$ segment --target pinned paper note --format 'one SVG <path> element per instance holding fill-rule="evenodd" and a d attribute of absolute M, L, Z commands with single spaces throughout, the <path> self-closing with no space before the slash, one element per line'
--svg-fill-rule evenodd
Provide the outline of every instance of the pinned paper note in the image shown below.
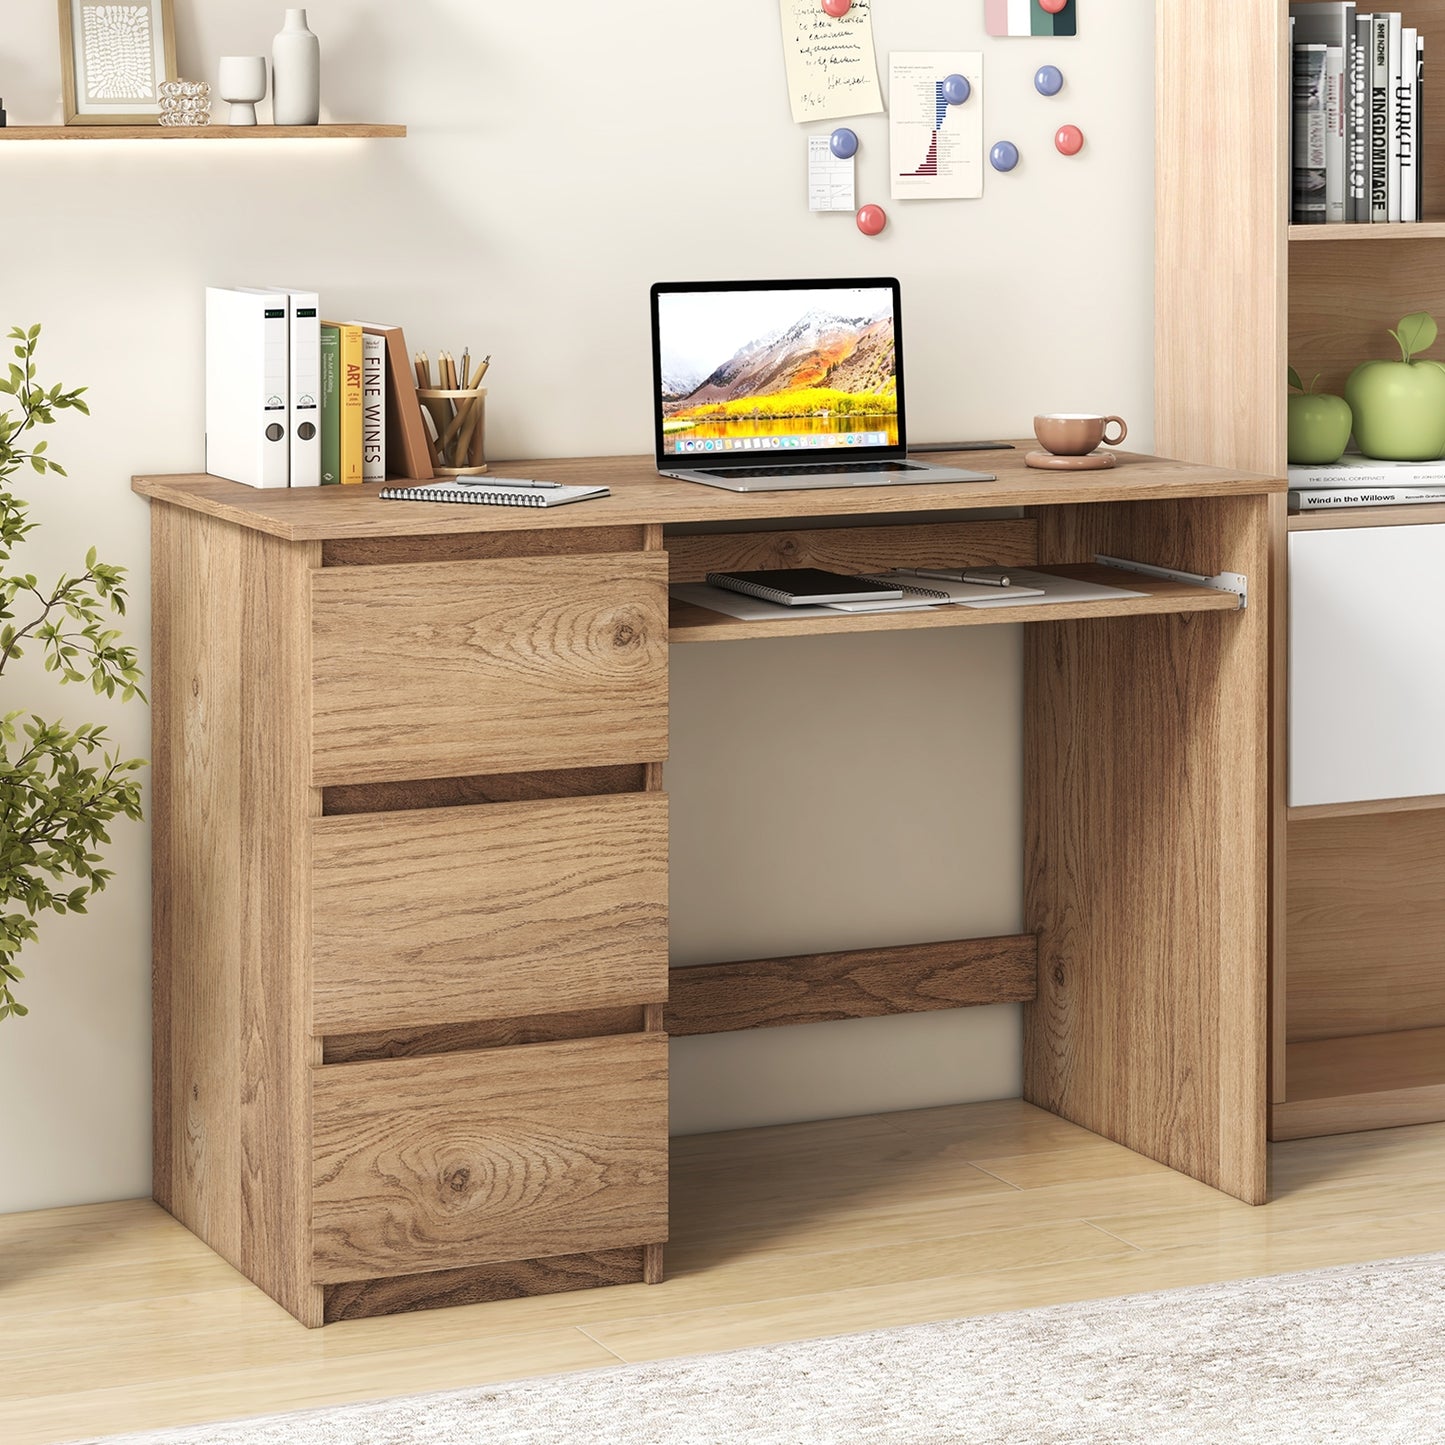
<path fill-rule="evenodd" d="M 983 58 L 979 52 L 894 52 L 890 57 L 889 97 L 891 193 L 894 199 L 923 198 L 978 198 L 983 190 Z M 969 85 L 966 103 L 950 103 L 950 79 L 962 75 Z"/>
<path fill-rule="evenodd" d="M 807 137 L 808 151 L 808 191 L 810 211 L 852 211 L 856 208 L 855 191 L 855 156 L 839 157 L 833 153 L 829 135 L 811 135 Z"/>
<path fill-rule="evenodd" d="M 1054 37 L 1073 36 L 1077 34 L 1077 0 L 985 0 L 985 15 L 988 35 L 1000 37 Z"/>
<path fill-rule="evenodd" d="M 817 0 L 779 0 L 785 70 L 793 120 L 803 122 L 883 111 L 871 25 L 871 0 L 855 0 L 845 14 L 836 18 L 825 12 Z"/>

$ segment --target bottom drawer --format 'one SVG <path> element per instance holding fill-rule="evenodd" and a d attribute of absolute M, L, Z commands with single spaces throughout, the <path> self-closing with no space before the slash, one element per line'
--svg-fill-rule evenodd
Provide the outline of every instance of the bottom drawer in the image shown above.
<path fill-rule="evenodd" d="M 667 1234 L 667 1038 L 657 1032 L 477 1052 L 317 1067 L 313 1072 L 313 1280 L 322 1284 L 663 1242 Z"/>

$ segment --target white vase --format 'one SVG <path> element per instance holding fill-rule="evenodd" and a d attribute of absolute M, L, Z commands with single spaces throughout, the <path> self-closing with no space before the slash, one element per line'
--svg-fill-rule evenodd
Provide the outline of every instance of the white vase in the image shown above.
<path fill-rule="evenodd" d="M 274 124 L 282 126 L 314 125 L 319 121 L 320 98 L 320 50 L 318 37 L 307 27 L 306 9 L 287 9 L 284 28 L 276 35 L 273 44 L 272 106 Z"/>

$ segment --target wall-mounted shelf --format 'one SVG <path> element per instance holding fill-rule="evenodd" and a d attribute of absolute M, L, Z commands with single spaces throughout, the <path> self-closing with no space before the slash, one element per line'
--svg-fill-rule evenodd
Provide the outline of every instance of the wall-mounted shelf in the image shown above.
<path fill-rule="evenodd" d="M 0 141 L 147 140 L 170 141 L 206 140 L 331 139 L 362 138 L 400 138 L 406 135 L 405 125 L 350 123 L 334 123 L 311 126 L 236 126 L 217 124 L 201 127 L 164 127 L 157 125 L 65 125 L 0 127 Z"/>
<path fill-rule="evenodd" d="M 1413 240 L 1445 238 L 1445 221 L 1433 220 L 1424 222 L 1370 224 L 1352 223 L 1317 225 L 1289 225 L 1288 232 L 1290 241 L 1326 241 Z"/>

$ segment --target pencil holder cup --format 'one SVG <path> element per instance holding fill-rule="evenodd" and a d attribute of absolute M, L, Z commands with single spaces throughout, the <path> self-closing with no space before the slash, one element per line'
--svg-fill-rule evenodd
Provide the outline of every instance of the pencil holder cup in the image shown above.
<path fill-rule="evenodd" d="M 478 475 L 488 471 L 484 458 L 485 388 L 451 389 L 418 387 L 417 394 L 429 423 L 429 443 L 432 454 L 433 469 L 439 476 Z"/>

